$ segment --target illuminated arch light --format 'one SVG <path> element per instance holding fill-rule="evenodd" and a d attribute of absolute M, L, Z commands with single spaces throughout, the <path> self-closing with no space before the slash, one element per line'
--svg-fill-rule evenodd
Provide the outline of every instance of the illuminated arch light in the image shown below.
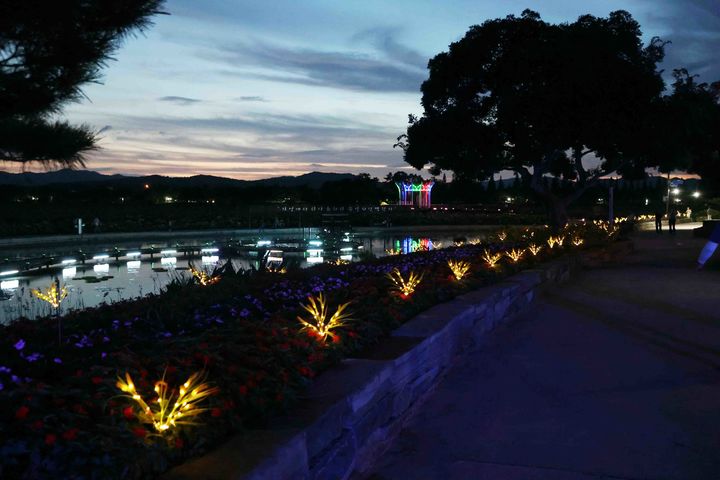
<path fill-rule="evenodd" d="M 423 208 L 431 208 L 431 192 L 435 182 L 430 179 L 419 184 L 414 184 L 406 182 L 395 182 L 399 195 L 398 205 L 416 206 Z"/>

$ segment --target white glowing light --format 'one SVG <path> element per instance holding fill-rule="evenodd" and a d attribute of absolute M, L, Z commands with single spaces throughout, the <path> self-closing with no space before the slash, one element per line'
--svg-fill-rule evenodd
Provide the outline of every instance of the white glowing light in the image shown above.
<path fill-rule="evenodd" d="M 93 260 L 99 260 L 108 259 L 109 257 L 109 255 L 107 254 L 98 254 L 93 257 Z"/>
<path fill-rule="evenodd" d="M 213 256 L 203 256 L 202 255 L 201 260 L 203 264 L 213 264 L 218 262 L 219 260 L 219 256 L 215 255 L 211 255 Z"/>
<path fill-rule="evenodd" d="M 219 250 L 219 248 L 213 247 L 209 248 L 203 248 L 201 249 L 201 253 L 217 253 Z"/>
<path fill-rule="evenodd" d="M 134 252 L 129 252 L 125 255 L 130 258 L 139 257 L 141 256 L 141 252 L 137 251 L 132 251 Z"/>
<path fill-rule="evenodd" d="M 674 195 L 678 195 L 680 193 L 680 189 L 679 188 L 675 188 L 671 190 L 671 193 Z"/>
<path fill-rule="evenodd" d="M 0 282 L 0 289 L 3 290 L 13 290 L 19 288 L 19 280 L 15 279 L 11 280 L 7 280 Z"/>
<path fill-rule="evenodd" d="M 307 260 L 308 263 L 322 263 L 324 260 L 325 259 L 321 256 L 316 256 L 312 257 L 308 257 Z"/>
<path fill-rule="evenodd" d="M 308 243 L 309 245 L 314 246 L 320 246 L 324 243 L 320 240 L 310 240 Z"/>
<path fill-rule="evenodd" d="M 342 247 L 344 248 L 340 248 L 340 251 L 344 252 L 351 251 L 354 249 L 351 247 Z"/>
<path fill-rule="evenodd" d="M 692 196 L 695 198 L 699 198 L 701 194 L 700 193 L 699 191 L 694 191 L 696 192 L 693 192 Z"/>
<path fill-rule="evenodd" d="M 309 248 L 308 250 L 307 248 L 307 253 L 312 254 L 319 254 L 324 250 L 320 249 L 314 248 Z"/>
<path fill-rule="evenodd" d="M 166 265 L 170 266 L 170 265 L 174 266 L 177 262 L 177 258 L 175 257 L 165 257 L 161 258 L 161 265 Z"/>
<path fill-rule="evenodd" d="M 75 259 L 74 259 L 65 259 L 61 261 L 61 264 L 66 265 L 72 264 L 77 262 L 76 261 Z"/>
<path fill-rule="evenodd" d="M 77 268 L 73 266 L 73 267 L 64 268 L 62 271 L 62 275 L 63 279 L 71 279 L 75 277 L 77 273 Z"/>
<path fill-rule="evenodd" d="M 352 255 L 340 255 L 340 259 L 343 260 L 348 261 L 352 261 Z"/>
<path fill-rule="evenodd" d="M 159 253 L 162 255 L 175 255 L 177 254 L 177 250 L 173 249 L 165 249 L 167 250 L 163 250 Z"/>
<path fill-rule="evenodd" d="M 103 264 L 98 264 L 93 266 L 93 269 L 95 273 L 105 273 L 109 272 L 109 264 L 105 263 Z"/>
<path fill-rule="evenodd" d="M 127 268 L 129 271 L 133 270 L 135 271 L 140 269 L 141 265 L 141 261 L 139 260 L 134 260 L 132 261 L 128 261 L 127 264 Z"/>
<path fill-rule="evenodd" d="M 257 247 L 268 246 L 272 244 L 272 241 L 270 240 L 259 240 L 256 244 Z"/>
<path fill-rule="evenodd" d="M 14 275 L 20 272 L 17 270 L 10 270 L 6 271 L 0 272 L 0 276 L 5 276 Z"/>

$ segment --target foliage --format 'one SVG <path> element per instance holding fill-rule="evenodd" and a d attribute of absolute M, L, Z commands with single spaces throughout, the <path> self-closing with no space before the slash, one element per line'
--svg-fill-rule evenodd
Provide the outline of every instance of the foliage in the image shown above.
<path fill-rule="evenodd" d="M 84 155 L 96 148 L 96 134 L 86 125 L 74 126 L 64 121 L 53 121 L 52 117 L 60 112 L 67 103 L 81 100 L 83 96 L 81 85 L 99 81 L 101 72 L 126 37 L 136 31 L 142 31 L 150 27 L 150 18 L 159 13 L 164 0 L 90 1 L 75 0 L 59 2 L 49 2 L 41 0 L 11 0 L 0 3 L 0 104 L 0 161 L 27 163 L 36 161 L 46 165 L 55 163 L 71 167 L 83 164 Z"/>
<path fill-rule="evenodd" d="M 583 15 L 573 23 L 551 24 L 543 21 L 536 12 L 526 10 L 518 17 L 512 15 L 471 27 L 464 37 L 429 61 L 429 77 L 422 85 L 424 115 L 419 118 L 411 116 L 407 134 L 400 137 L 397 145 L 404 149 L 406 162 L 419 169 L 429 164 L 433 172 L 450 169 L 457 178 L 486 179 L 503 170 L 514 170 L 547 204 L 557 229 L 567 222 L 566 208 L 605 174 L 615 171 L 630 175 L 650 165 L 642 134 L 652 120 L 664 86 L 657 64 L 664 58 L 664 43 L 655 37 L 643 48 L 639 24 L 626 11 L 614 11 L 606 18 Z M 548 175 L 565 180 L 569 193 L 563 194 L 548 181 Z M 592 155 L 601 160 L 598 168 L 589 171 L 583 160 Z"/>

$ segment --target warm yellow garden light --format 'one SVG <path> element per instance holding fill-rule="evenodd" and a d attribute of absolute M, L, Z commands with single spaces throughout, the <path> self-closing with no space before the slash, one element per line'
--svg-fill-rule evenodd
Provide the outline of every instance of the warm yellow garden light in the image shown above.
<path fill-rule="evenodd" d="M 489 268 L 495 268 L 497 264 L 502 257 L 502 254 L 498 253 L 492 253 L 487 250 L 485 250 L 483 255 L 483 259 L 486 263 Z"/>
<path fill-rule="evenodd" d="M 218 387 L 210 387 L 205 381 L 205 376 L 200 372 L 192 374 L 188 379 L 177 391 L 169 389 L 167 383 L 164 378 L 156 383 L 154 388 L 157 398 L 149 404 L 139 394 L 129 374 L 126 372 L 125 379 L 118 377 L 117 387 L 141 407 L 138 417 L 141 422 L 151 424 L 161 434 L 179 425 L 190 425 L 195 423 L 189 420 L 207 410 L 198 406 L 206 398 L 219 392 Z"/>
<path fill-rule="evenodd" d="M 471 266 L 470 262 L 458 260 L 448 260 L 447 264 L 458 281 L 462 280 L 467 274 Z"/>
<path fill-rule="evenodd" d="M 393 283 L 395 285 L 395 289 L 405 296 L 410 296 L 421 282 L 424 274 L 419 275 L 414 272 L 410 272 L 407 280 L 404 279 L 398 268 L 394 268 L 392 272 L 388 273 L 387 276 Z"/>
<path fill-rule="evenodd" d="M 339 305 L 335 313 L 328 319 L 327 303 L 323 293 L 320 293 L 317 298 L 312 296 L 308 296 L 308 305 L 300 304 L 311 315 L 312 319 L 308 321 L 298 316 L 297 318 L 303 326 L 301 330 L 309 330 L 315 333 L 324 340 L 330 335 L 332 330 L 343 326 L 347 323 L 343 320 L 350 318 L 350 315 L 343 312 L 351 302 Z"/>

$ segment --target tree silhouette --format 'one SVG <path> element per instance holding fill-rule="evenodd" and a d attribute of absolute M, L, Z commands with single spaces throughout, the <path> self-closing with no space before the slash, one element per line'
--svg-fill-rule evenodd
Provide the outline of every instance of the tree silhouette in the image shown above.
<path fill-rule="evenodd" d="M 536 12 L 526 10 L 521 15 L 492 20 L 471 28 L 461 40 L 450 45 L 449 51 L 439 54 L 429 61 L 429 77 L 422 85 L 424 115 L 420 118 L 411 117 L 407 133 L 397 140 L 405 152 L 405 161 L 419 169 L 430 163 L 431 169 L 450 169 L 466 177 L 483 179 L 503 170 L 516 171 L 547 203 L 554 225 L 563 225 L 567 220 L 566 208 L 603 175 L 615 171 L 625 172 L 647 160 L 637 135 L 645 126 L 665 86 L 656 65 L 663 57 L 665 44 L 656 38 L 643 48 L 639 24 L 626 12 L 617 10 L 604 19 L 584 14 L 576 22 L 555 25 L 544 22 Z M 544 178 L 550 175 L 570 181 L 571 193 L 560 196 Z M 592 167 L 585 164 L 592 153 L 598 159 Z"/>
<path fill-rule="evenodd" d="M 700 83 L 684 69 L 676 69 L 673 73 L 675 79 L 672 94 L 664 97 L 661 105 L 662 111 L 655 117 L 660 126 L 648 132 L 647 142 L 655 147 L 652 153 L 656 163 L 661 172 L 668 172 L 680 168 L 700 175 L 706 183 L 716 187 L 720 185 L 720 81 L 712 84 Z"/>
<path fill-rule="evenodd" d="M 4 0 L 0 5 L 0 161 L 21 163 L 38 162 L 46 166 L 59 165 L 69 167 L 84 166 L 84 155 L 96 148 L 97 134 L 90 126 L 72 124 L 55 118 L 67 103 L 77 101 L 83 97 L 82 85 L 100 80 L 101 72 L 126 37 L 136 31 L 143 31 L 151 25 L 150 17 L 159 13 L 165 0 L 70 0 L 56 1 L 34 0 Z"/>

